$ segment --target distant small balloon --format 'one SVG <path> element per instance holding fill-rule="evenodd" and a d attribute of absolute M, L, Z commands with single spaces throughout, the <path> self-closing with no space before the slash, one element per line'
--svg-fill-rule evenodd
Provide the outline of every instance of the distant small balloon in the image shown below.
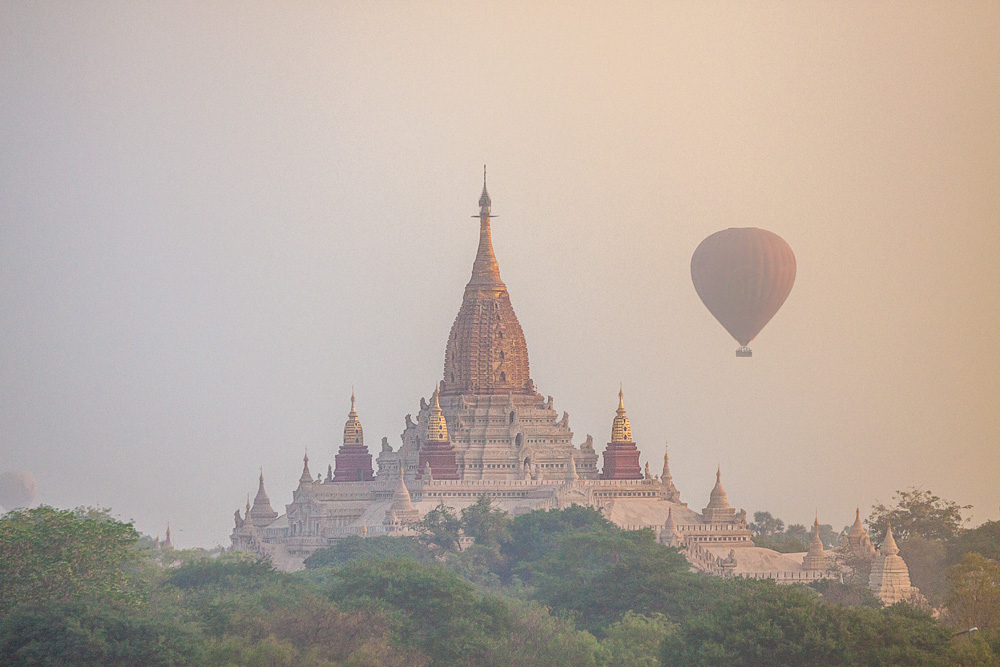
<path fill-rule="evenodd" d="M 26 507 L 34 501 L 37 495 L 37 484 L 34 478 L 30 473 L 21 471 L 8 471 L 0 474 L 0 505 L 9 510 Z"/>
<path fill-rule="evenodd" d="M 794 254 L 786 242 L 777 235 L 769 231 L 755 228 L 730 228 L 713 234 L 702 241 L 691 258 L 691 274 L 694 287 L 706 307 L 741 346 L 735 355 L 748 358 L 752 353 L 747 346 L 778 311 L 791 291 L 796 276 L 796 262 Z"/>

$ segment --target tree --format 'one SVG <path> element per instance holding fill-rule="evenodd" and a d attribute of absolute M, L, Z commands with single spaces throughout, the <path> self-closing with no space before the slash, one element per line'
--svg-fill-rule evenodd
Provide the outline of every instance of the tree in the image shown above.
<path fill-rule="evenodd" d="M 408 536 L 393 537 L 384 535 L 363 538 L 354 534 L 337 541 L 334 546 L 317 550 L 304 560 L 304 565 L 308 569 L 330 566 L 338 566 L 357 559 L 377 559 L 410 557 L 419 560 L 427 560 L 430 556 L 428 549 L 414 537 Z"/>
<path fill-rule="evenodd" d="M 948 617 L 956 628 L 967 629 L 972 627 L 985 628 L 997 628 L 1000 623 L 1000 567 L 997 562 L 976 553 L 967 553 L 960 562 L 949 569 L 947 577 L 949 586 L 946 603 Z"/>
<path fill-rule="evenodd" d="M 597 635 L 602 635 L 609 626 L 621 620 L 628 611 L 644 614 L 662 613 L 672 620 L 700 608 L 705 599 L 706 587 L 713 587 L 722 581 L 691 575 L 687 561 L 676 551 L 658 544 L 651 530 L 633 531 L 571 533 L 564 536 L 548 555 L 532 564 L 532 581 L 537 599 L 558 610 L 574 614 L 578 620 L 578 626 Z"/>
<path fill-rule="evenodd" d="M 773 517 L 771 513 L 758 511 L 754 513 L 754 520 L 749 526 L 755 537 L 769 537 L 777 533 L 783 533 L 785 528 L 784 522 L 780 519 Z"/>
<path fill-rule="evenodd" d="M 1000 521 L 988 521 L 975 528 L 961 531 L 956 537 L 948 542 L 947 547 L 948 562 L 952 564 L 958 563 L 966 553 L 975 552 L 993 560 L 1000 561 Z"/>
<path fill-rule="evenodd" d="M 127 601 L 137 598 L 140 590 L 134 585 L 136 568 L 142 556 L 135 546 L 140 536 L 130 523 L 123 523 L 109 517 L 106 511 L 81 508 L 71 511 L 42 506 L 35 508 L 10 512 L 0 517 L 0 608 L 0 616 L 20 605 L 68 601 L 83 597 Z"/>
<path fill-rule="evenodd" d="M 461 522 L 462 530 L 466 535 L 475 539 L 476 544 L 489 549 L 499 548 L 500 544 L 509 541 L 511 521 L 509 514 L 500 509 L 492 506 L 490 498 L 485 494 L 480 496 L 476 503 L 461 510 Z"/>
<path fill-rule="evenodd" d="M 21 607 L 0 620 L 0 665 L 133 665 L 166 666 L 203 664 L 204 640 L 196 626 L 167 613 L 156 613 L 152 608 L 139 611 L 103 601 L 98 603 L 77 600 L 69 602 L 47 602 L 29 607 Z"/>
<path fill-rule="evenodd" d="M 461 533 L 462 523 L 454 511 L 442 502 L 435 508 L 427 513 L 421 521 L 415 525 L 420 541 L 426 545 L 435 547 L 444 552 L 455 552 L 459 550 L 459 540 Z"/>
<path fill-rule="evenodd" d="M 898 545 L 900 555 L 907 565 L 911 581 L 927 599 L 930 604 L 937 606 L 942 602 L 947 590 L 946 573 L 946 549 L 944 544 L 939 540 L 927 538 L 919 534 L 911 534 L 908 538 L 899 540 Z"/>
<path fill-rule="evenodd" d="M 600 664 L 606 667 L 614 667 L 625 665 L 632 667 L 657 667 L 659 663 L 659 649 L 663 639 L 668 635 L 676 631 L 676 624 L 670 622 L 665 615 L 655 613 L 648 616 L 634 613 L 630 611 L 618 622 L 609 627 L 601 644 L 602 652 Z"/>
<path fill-rule="evenodd" d="M 531 564 L 548 555 L 564 536 L 571 533 L 592 532 L 602 532 L 611 533 L 621 531 L 618 527 L 607 519 L 596 508 L 573 505 L 568 508 L 560 510 L 537 510 L 515 517 L 510 528 L 510 540 L 501 545 L 501 552 L 507 559 L 508 570 L 502 574 L 502 578 L 506 583 L 516 573 L 526 580 L 531 576 Z"/>
<path fill-rule="evenodd" d="M 685 618 L 677 632 L 666 636 L 661 647 L 660 657 L 662 665 L 754 667 L 784 667 L 788 665 L 832 666 L 895 665 L 954 666 L 949 640 L 952 633 L 928 616 L 902 604 L 883 610 L 827 604 L 802 586 L 781 587 L 770 581 L 727 581 L 727 594 L 716 596 L 707 612 Z"/>
<path fill-rule="evenodd" d="M 912 488 L 896 491 L 894 496 L 896 500 L 894 506 L 887 506 L 881 503 L 875 506 L 866 522 L 874 543 L 881 543 L 890 522 L 895 540 L 906 540 L 910 535 L 917 534 L 929 539 L 947 541 L 956 536 L 966 521 L 961 514 L 972 507 L 971 505 L 962 506 L 952 501 L 945 500 L 928 491 Z"/>
<path fill-rule="evenodd" d="M 387 612 L 402 645 L 417 647 L 431 657 L 435 666 L 504 667 L 508 665 L 545 665 L 572 667 L 594 665 L 599 646 L 592 635 L 574 629 L 568 621 L 554 617 L 540 604 L 513 600 L 502 596 L 478 594 L 472 585 L 440 565 L 429 565 L 406 559 L 390 559 L 379 561 L 353 561 L 340 568 L 332 587 L 333 598 L 352 605 L 373 604 Z"/>

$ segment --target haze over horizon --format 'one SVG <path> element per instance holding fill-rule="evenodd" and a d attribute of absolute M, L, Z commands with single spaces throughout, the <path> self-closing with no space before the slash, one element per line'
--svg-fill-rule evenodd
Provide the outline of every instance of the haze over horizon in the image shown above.
<path fill-rule="evenodd" d="M 569 415 L 577 446 L 591 433 L 599 450 L 608 440 L 620 382 L 641 456 L 658 475 L 666 442 L 681 499 L 698 511 L 706 504 L 718 464 L 732 505 L 802 524 L 818 518 L 838 528 L 910 485 L 974 507 L 972 524 L 1000 517 L 1000 276 L 1000 3 L 637 3 L 382 4 L 97 3 L 0 4 L 0 322 L 0 470 L 29 470 L 38 481 L 38 502 L 63 507 L 106 505 L 152 536 L 171 525 L 177 547 L 227 545 L 233 512 L 255 491 L 260 467 L 275 510 L 290 502 L 307 448 L 314 475 L 333 462 L 354 387 L 368 447 L 376 455 L 383 435 L 397 448 L 405 419 L 441 378 L 445 343 L 476 253 L 482 163 L 488 163 L 496 258 L 526 337 L 535 387 Z M 795 252 L 799 271 L 788 301 L 753 343 L 752 359 L 735 359 L 736 343 L 704 308 L 690 282 L 690 255 L 705 236 L 728 227 L 762 227 L 783 237 Z"/>

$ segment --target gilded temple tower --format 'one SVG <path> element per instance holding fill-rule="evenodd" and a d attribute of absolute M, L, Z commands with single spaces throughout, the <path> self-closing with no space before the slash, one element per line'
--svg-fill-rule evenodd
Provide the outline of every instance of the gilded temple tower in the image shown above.
<path fill-rule="evenodd" d="M 452 327 L 446 349 L 442 395 L 473 394 L 532 394 L 533 389 L 529 374 L 527 347 L 524 334 L 512 307 L 506 285 L 502 281 L 491 238 L 491 199 L 486 186 L 486 175 L 484 166 L 484 182 L 479 204 L 480 231 L 479 242 L 470 280 L 465 289 L 462 305 Z"/>
<path fill-rule="evenodd" d="M 343 442 L 335 458 L 335 467 L 332 481 L 337 482 L 370 481 L 374 479 L 374 472 L 372 466 L 372 457 L 364 443 L 363 430 L 355 408 L 355 397 L 352 389 L 351 402 L 351 408 L 344 429 Z"/>
<path fill-rule="evenodd" d="M 644 478 L 639 463 L 640 454 L 635 443 L 632 439 L 630 424 L 623 403 L 623 392 L 620 388 L 619 397 L 619 405 L 616 411 L 616 416 L 613 421 L 611 439 L 604 452 L 604 466 L 602 474 L 602 479 L 615 480 L 639 480 Z"/>

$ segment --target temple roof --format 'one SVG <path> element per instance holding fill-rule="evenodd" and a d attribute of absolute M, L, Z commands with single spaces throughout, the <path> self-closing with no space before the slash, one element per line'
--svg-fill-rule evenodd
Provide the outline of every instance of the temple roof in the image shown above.
<path fill-rule="evenodd" d="M 884 555 L 898 555 L 899 551 L 893 536 L 891 527 L 891 523 L 887 525 L 887 529 L 885 537 L 880 549 L 880 553 Z"/>
<path fill-rule="evenodd" d="M 279 515 L 272 508 L 264 487 L 264 478 L 261 470 L 259 478 L 259 487 L 251 509 L 249 509 L 249 513 L 252 517 L 254 525 L 262 522 L 262 526 L 274 520 Z"/>
<path fill-rule="evenodd" d="M 343 445 L 364 445 L 362 426 L 358 418 L 358 415 L 355 409 L 355 396 L 352 389 L 351 400 L 351 408 L 344 428 Z"/>
<path fill-rule="evenodd" d="M 717 469 L 717 481 L 710 495 L 710 501 L 706 509 L 727 509 L 731 507 L 728 502 L 727 495 L 721 484 L 721 467 Z"/>
<path fill-rule="evenodd" d="M 629 421 L 623 403 L 623 392 L 620 387 L 619 398 L 619 405 L 616 411 L 616 416 L 613 422 L 611 438 L 611 442 L 632 442 L 632 436 Z"/>
<path fill-rule="evenodd" d="M 471 394 L 533 394 L 533 386 L 530 380 L 527 347 L 523 332 L 512 307 L 507 289 L 501 278 L 491 239 L 491 201 L 484 183 L 484 189 L 480 201 L 480 237 L 471 277 L 465 289 L 462 304 L 451 329 L 446 349 L 442 395 Z"/>
<path fill-rule="evenodd" d="M 856 508 L 856 517 L 855 521 L 851 527 L 849 531 L 848 536 L 855 537 L 867 534 L 862 524 L 860 517 L 860 508 Z"/>
<path fill-rule="evenodd" d="M 312 482 L 312 477 L 308 465 L 308 456 L 306 452 L 304 455 L 303 462 L 304 464 L 302 473 L 300 477 L 300 483 L 307 483 Z"/>
<path fill-rule="evenodd" d="M 448 433 L 447 424 L 441 409 L 438 396 L 438 391 L 436 388 L 432 396 L 431 411 L 428 419 L 426 437 L 426 441 L 447 442 L 449 438 Z"/>

